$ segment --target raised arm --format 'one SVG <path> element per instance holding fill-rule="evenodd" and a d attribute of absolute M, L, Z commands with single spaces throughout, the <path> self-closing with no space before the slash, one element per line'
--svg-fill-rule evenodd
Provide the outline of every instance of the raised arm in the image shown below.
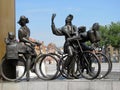
<path fill-rule="evenodd" d="M 56 27 L 54 23 L 54 19 L 56 16 L 56 14 L 52 14 L 51 23 L 51 25 L 52 33 L 56 35 L 61 36 L 63 35 L 62 29 L 58 28 L 60 29 L 56 28 Z"/>

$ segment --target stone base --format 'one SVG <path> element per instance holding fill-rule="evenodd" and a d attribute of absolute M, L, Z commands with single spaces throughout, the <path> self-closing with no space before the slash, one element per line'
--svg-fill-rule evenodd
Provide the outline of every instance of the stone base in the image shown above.
<path fill-rule="evenodd" d="M 29 82 L 23 81 L 17 83 L 13 82 L 6 82 L 0 81 L 0 90 L 120 90 L 120 81 L 118 80 L 95 80 L 91 81 L 83 79 L 73 80 L 65 80 L 67 79 L 61 80 L 57 80 L 47 81 L 43 81 L 39 79 L 35 80 L 33 80 Z"/>

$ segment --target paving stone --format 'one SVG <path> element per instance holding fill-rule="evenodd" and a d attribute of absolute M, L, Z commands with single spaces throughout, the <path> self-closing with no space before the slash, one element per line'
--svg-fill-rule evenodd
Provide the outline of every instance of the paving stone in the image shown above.
<path fill-rule="evenodd" d="M 54 82 L 48 82 L 48 90 L 68 90 L 68 82 L 62 82 L 64 81 L 59 82 L 61 81 L 57 82 L 58 81 Z"/>

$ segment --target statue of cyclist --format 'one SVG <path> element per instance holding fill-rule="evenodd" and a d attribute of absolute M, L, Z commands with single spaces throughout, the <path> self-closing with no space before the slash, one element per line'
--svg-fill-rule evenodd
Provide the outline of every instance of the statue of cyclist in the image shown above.
<path fill-rule="evenodd" d="M 64 26 L 60 28 L 56 28 L 55 24 L 54 23 L 54 19 L 56 15 L 57 14 L 52 14 L 51 22 L 52 20 L 51 26 L 53 34 L 57 35 L 58 36 L 65 36 L 64 51 L 65 54 L 66 52 L 69 56 L 69 60 L 74 62 L 73 57 L 74 54 L 72 44 L 74 42 L 70 42 L 66 39 L 74 36 L 76 36 L 78 30 L 76 26 L 72 24 L 73 17 L 74 16 L 70 14 L 66 17 L 65 21 L 65 25 Z M 72 74 L 73 77 L 74 75 L 73 76 L 74 72 L 74 66 L 73 64 L 72 68 L 71 70 L 69 66 L 68 69 L 68 74 Z"/>
<path fill-rule="evenodd" d="M 26 24 L 30 22 L 29 21 L 28 18 L 24 16 L 20 16 L 20 18 L 18 22 L 19 25 L 21 26 L 19 30 L 18 31 L 18 36 L 20 44 L 19 46 L 23 48 L 24 48 L 25 52 L 26 52 L 25 56 L 28 60 L 29 56 L 33 55 L 32 56 L 32 58 L 36 58 L 37 54 L 35 51 L 35 47 L 34 49 L 35 45 L 40 45 L 40 43 L 39 42 L 35 42 L 31 41 L 30 36 L 30 30 L 27 26 Z M 33 71 L 34 73 L 34 69 L 32 69 Z"/>

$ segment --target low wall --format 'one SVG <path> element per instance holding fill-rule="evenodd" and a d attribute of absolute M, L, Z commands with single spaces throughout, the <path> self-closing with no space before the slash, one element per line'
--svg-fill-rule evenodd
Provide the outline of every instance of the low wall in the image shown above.
<path fill-rule="evenodd" d="M 0 90 L 120 90 L 120 81 L 118 80 L 95 80 L 91 81 L 79 79 L 80 80 L 59 80 L 47 81 L 35 80 L 28 82 L 24 81 L 15 83 L 16 82 L 5 82 L 1 81 L 0 84 Z"/>

